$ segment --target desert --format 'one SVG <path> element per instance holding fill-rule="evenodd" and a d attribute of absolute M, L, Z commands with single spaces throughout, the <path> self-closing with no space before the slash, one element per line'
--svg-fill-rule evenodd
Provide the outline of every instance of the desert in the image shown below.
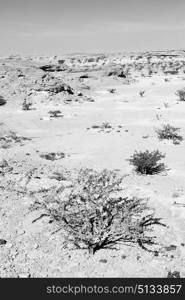
<path fill-rule="evenodd" d="M 89 54 L 76 54 L 49 56 L 5 56 L 0 58 L 0 244 L 0 277 L 129 277 L 185 277 L 185 237 L 184 233 L 185 221 L 184 215 L 185 201 L 185 50 Z"/>

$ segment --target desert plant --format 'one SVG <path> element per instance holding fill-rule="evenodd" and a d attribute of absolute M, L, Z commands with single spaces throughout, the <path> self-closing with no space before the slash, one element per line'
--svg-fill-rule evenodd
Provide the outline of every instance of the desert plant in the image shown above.
<path fill-rule="evenodd" d="M 116 89 L 115 88 L 112 88 L 108 89 L 108 92 L 113 93 L 117 92 L 116 91 Z"/>
<path fill-rule="evenodd" d="M 182 89 L 178 90 L 177 90 L 176 94 L 179 98 L 180 101 L 185 101 L 185 88 Z"/>
<path fill-rule="evenodd" d="M 144 89 L 143 91 L 142 89 L 139 93 L 140 97 L 143 97 L 145 93 Z"/>
<path fill-rule="evenodd" d="M 32 103 L 31 102 L 27 102 L 27 101 L 25 98 L 22 104 L 22 110 L 26 111 L 31 110 Z"/>
<path fill-rule="evenodd" d="M 169 140 L 173 140 L 173 143 L 176 144 L 183 140 L 183 137 L 178 134 L 178 132 L 180 128 L 174 127 L 169 124 L 165 124 L 161 129 L 157 129 L 156 132 L 158 136 L 159 139 L 161 140 L 165 139 Z"/>
<path fill-rule="evenodd" d="M 101 128 L 104 129 L 108 129 L 112 128 L 112 127 L 110 123 L 105 121 L 105 122 L 102 123 Z"/>
<path fill-rule="evenodd" d="M 44 153 L 40 154 L 40 157 L 45 159 L 50 160 L 52 161 L 61 159 L 65 157 L 65 154 L 62 152 L 51 152 L 49 153 Z"/>
<path fill-rule="evenodd" d="M 104 122 L 100 125 L 92 125 L 92 128 L 95 129 L 102 129 L 100 130 L 111 129 L 112 128 L 111 124 L 108 122 L 106 121 Z"/>
<path fill-rule="evenodd" d="M 151 152 L 148 150 L 147 150 L 143 152 L 137 152 L 137 150 L 129 160 L 130 164 L 134 165 L 135 169 L 136 172 L 141 174 L 150 175 L 156 174 L 161 172 L 165 171 L 166 168 L 164 164 L 163 163 L 159 163 L 160 159 L 165 157 L 165 155 L 160 153 L 158 150 L 153 151 Z"/>
<path fill-rule="evenodd" d="M 55 197 L 49 197 L 44 203 L 48 215 L 60 225 L 64 229 L 67 234 L 67 238 L 78 248 L 84 248 L 88 249 L 90 253 L 94 254 L 98 250 L 104 248 L 111 248 L 120 243 L 138 243 L 142 248 L 146 244 L 154 244 L 155 242 L 152 237 L 147 233 L 151 231 L 153 224 L 160 224 L 159 219 L 153 217 L 153 214 L 147 205 L 147 200 L 135 197 L 129 198 L 122 195 L 122 177 L 118 176 L 116 172 L 105 170 L 98 172 L 89 169 L 79 170 L 79 173 L 71 188 L 70 192 L 65 196 L 57 192 Z"/>
<path fill-rule="evenodd" d="M 63 115 L 62 115 L 60 110 L 52 110 L 47 113 L 49 113 L 51 118 L 63 117 Z"/>

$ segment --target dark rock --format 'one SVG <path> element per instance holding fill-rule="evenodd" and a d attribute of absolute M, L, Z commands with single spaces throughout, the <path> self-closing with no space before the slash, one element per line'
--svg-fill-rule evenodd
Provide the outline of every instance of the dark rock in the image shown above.
<path fill-rule="evenodd" d="M 0 239 L 0 245 L 4 245 L 8 242 L 6 240 L 2 239 Z"/>
<path fill-rule="evenodd" d="M 84 74 L 79 77 L 81 79 L 85 79 L 89 78 L 89 75 L 88 74 Z"/>
<path fill-rule="evenodd" d="M 0 106 L 5 105 L 6 104 L 6 100 L 1 96 L 0 97 Z"/>

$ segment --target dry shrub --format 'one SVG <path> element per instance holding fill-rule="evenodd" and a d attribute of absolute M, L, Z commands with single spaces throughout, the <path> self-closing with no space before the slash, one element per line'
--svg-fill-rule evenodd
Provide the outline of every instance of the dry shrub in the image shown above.
<path fill-rule="evenodd" d="M 168 140 L 172 140 L 174 144 L 178 144 L 179 143 L 183 140 L 182 136 L 179 135 L 178 132 L 180 128 L 174 127 L 168 124 L 164 124 L 166 125 L 163 125 L 162 129 L 157 129 L 156 132 L 158 136 L 159 139 L 162 140 L 166 139 Z"/>
<path fill-rule="evenodd" d="M 59 224 L 59 227 L 64 229 L 67 236 L 67 240 L 71 242 L 78 248 L 84 248 L 88 249 L 90 253 L 94 254 L 97 250 L 105 248 L 112 248 L 121 243 L 138 243 L 142 248 L 146 244 L 154 244 L 154 238 L 150 234 L 154 224 L 160 224 L 159 219 L 153 217 L 153 212 L 147 207 L 147 200 L 135 197 L 130 198 L 122 195 L 123 193 L 121 184 L 122 182 L 122 177 L 118 176 L 116 172 L 105 170 L 98 172 L 88 169 L 82 169 L 73 183 L 67 196 L 62 195 L 66 188 L 60 189 L 42 202 L 47 212 L 50 217 Z"/>
<path fill-rule="evenodd" d="M 151 175 L 159 173 L 165 171 L 166 169 L 165 165 L 163 163 L 159 163 L 160 159 L 165 157 L 165 155 L 160 153 L 158 150 L 157 150 L 150 152 L 148 151 L 150 150 L 147 150 L 143 152 L 137 152 L 137 150 L 129 160 L 130 164 L 134 165 L 135 169 L 136 172 L 142 174 L 147 175 Z"/>
<path fill-rule="evenodd" d="M 185 88 L 182 89 L 178 90 L 177 90 L 176 94 L 179 98 L 180 101 L 185 101 Z"/>

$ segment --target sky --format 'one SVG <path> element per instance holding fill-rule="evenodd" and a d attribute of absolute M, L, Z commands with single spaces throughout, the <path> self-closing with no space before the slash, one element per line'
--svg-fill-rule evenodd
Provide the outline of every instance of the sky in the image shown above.
<path fill-rule="evenodd" d="M 19 54 L 57 55 L 71 53 L 117 52 L 132 51 L 146 51 L 157 50 L 180 49 L 185 48 L 185 0 L 29 0 L 0 0 L 0 55 Z"/>

